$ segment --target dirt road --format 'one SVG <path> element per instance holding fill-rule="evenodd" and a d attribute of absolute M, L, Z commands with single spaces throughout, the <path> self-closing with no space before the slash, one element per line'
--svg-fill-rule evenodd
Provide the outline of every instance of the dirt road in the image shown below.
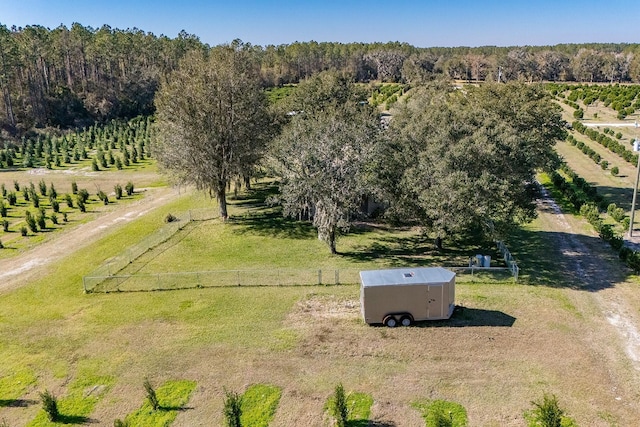
<path fill-rule="evenodd" d="M 130 204 L 119 206 L 113 210 L 100 215 L 88 222 L 66 231 L 59 233 L 49 240 L 15 257 L 0 260 L 0 292 L 9 290 L 26 284 L 41 273 L 49 265 L 57 261 L 61 258 L 84 247 L 110 232 L 113 227 L 136 219 L 152 210 L 169 202 L 177 191 L 167 187 L 138 190 L 144 193 L 144 198 Z"/>

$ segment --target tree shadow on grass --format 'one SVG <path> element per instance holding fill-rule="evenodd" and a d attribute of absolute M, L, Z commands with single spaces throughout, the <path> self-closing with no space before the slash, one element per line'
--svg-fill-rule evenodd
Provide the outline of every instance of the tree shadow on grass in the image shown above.
<path fill-rule="evenodd" d="M 75 415 L 71 415 L 59 414 L 56 419 L 56 423 L 63 424 L 78 425 L 89 424 L 93 424 L 98 423 L 98 420 L 92 419 L 88 417 Z"/>
<path fill-rule="evenodd" d="M 560 232 L 536 231 L 525 229 L 521 229 L 511 237 L 508 246 L 513 255 L 517 258 L 517 262 L 520 269 L 519 283 L 530 285 L 541 285 L 557 288 L 562 287 L 593 292 L 613 287 L 618 283 L 626 280 L 631 272 L 623 263 L 609 245 L 598 237 Z"/>
<path fill-rule="evenodd" d="M 161 405 L 158 409 L 158 410 L 163 411 L 175 411 L 180 412 L 194 409 L 193 407 L 181 406 L 167 406 Z"/>
<path fill-rule="evenodd" d="M 312 225 L 308 222 L 295 220 L 283 217 L 279 209 L 272 209 L 269 211 L 257 212 L 241 217 L 233 217 L 231 222 L 242 226 L 234 229 L 234 232 L 240 234 L 254 234 L 277 237 L 297 239 L 312 239 L 316 237 L 316 232 Z"/>
<path fill-rule="evenodd" d="M 38 403 L 38 402 L 34 400 L 24 399 L 0 399 L 0 408 L 3 407 L 25 407 Z"/>
<path fill-rule="evenodd" d="M 396 236 L 397 229 L 390 228 L 388 236 L 380 235 L 371 243 L 366 246 L 360 246 L 351 251 L 340 251 L 340 255 L 358 262 L 371 262 L 382 259 L 392 266 L 414 266 L 437 265 L 448 267 L 458 267 L 467 265 L 469 258 L 479 253 L 489 255 L 496 259 L 497 255 L 495 244 L 481 239 L 473 239 L 448 242 L 450 246 L 446 246 L 442 249 L 437 249 L 434 245 L 433 239 L 423 234 L 419 233 L 409 236 Z M 360 226 L 357 228 L 366 230 L 366 226 Z"/>

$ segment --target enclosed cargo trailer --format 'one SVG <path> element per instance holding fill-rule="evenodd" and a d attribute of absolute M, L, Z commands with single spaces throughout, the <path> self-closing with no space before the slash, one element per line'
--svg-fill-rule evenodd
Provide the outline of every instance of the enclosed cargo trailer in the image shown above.
<path fill-rule="evenodd" d="M 361 287 L 360 299 L 362 316 L 367 324 L 383 324 L 390 327 L 394 327 L 398 325 L 409 326 L 415 321 L 449 319 L 455 307 L 455 273 L 442 267 L 422 267 L 420 268 L 407 268 L 360 271 Z"/>

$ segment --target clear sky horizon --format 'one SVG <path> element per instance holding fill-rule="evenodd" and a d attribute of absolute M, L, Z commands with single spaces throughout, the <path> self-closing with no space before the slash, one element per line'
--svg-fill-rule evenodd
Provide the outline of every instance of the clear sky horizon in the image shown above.
<path fill-rule="evenodd" d="M 610 2 L 587 0 L 582 1 L 544 0 L 534 1 L 460 0 L 455 2 L 426 0 L 368 1 L 342 0 L 263 1 L 255 0 L 217 1 L 193 0 L 0 0 L 0 24 L 19 27 L 39 25 L 52 29 L 62 24 L 70 28 L 74 22 L 96 29 L 104 25 L 120 29 L 137 28 L 144 31 L 175 38 L 182 29 L 212 46 L 238 39 L 255 45 L 290 44 L 297 41 L 338 42 L 405 42 L 417 47 L 498 46 L 553 45 L 567 43 L 640 43 L 640 0 L 622 0 Z"/>

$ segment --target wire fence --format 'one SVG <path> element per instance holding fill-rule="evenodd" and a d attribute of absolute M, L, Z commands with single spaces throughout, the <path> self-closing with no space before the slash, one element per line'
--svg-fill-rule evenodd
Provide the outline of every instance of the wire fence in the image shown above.
<path fill-rule="evenodd" d="M 165 242 L 193 221 L 202 221 L 214 219 L 218 217 L 218 212 L 214 209 L 198 209 L 194 210 L 190 210 L 180 215 L 174 217 L 164 226 L 154 233 L 146 237 L 116 256 L 108 260 L 96 269 L 83 278 L 83 283 L 85 292 L 92 292 L 102 281 L 114 276 L 120 272 L 131 263 L 150 250 Z"/>
<path fill-rule="evenodd" d="M 222 287 L 267 287 L 288 286 L 347 285 L 360 283 L 359 273 L 363 270 L 380 268 L 380 266 L 363 266 L 362 268 L 334 269 L 266 269 L 244 270 L 223 270 L 161 273 L 153 274 L 129 274 L 101 276 L 87 276 L 83 278 L 83 284 L 86 292 L 104 293 L 117 292 L 134 292 Z M 459 282 L 504 279 L 510 276 L 510 268 L 502 267 L 448 267 L 449 270 L 456 272 Z"/>
<path fill-rule="evenodd" d="M 175 217 L 158 231 L 128 248 L 120 254 L 108 260 L 95 270 L 83 277 L 83 289 L 87 293 L 132 292 L 220 287 L 257 286 L 306 286 L 356 284 L 360 283 L 359 272 L 363 270 L 383 268 L 379 265 L 364 265 L 359 268 L 335 269 L 285 269 L 223 270 L 183 272 L 167 272 L 152 274 L 137 273 L 131 274 L 121 274 L 124 270 L 141 256 L 172 238 L 178 232 L 194 221 L 205 221 L 220 217 L 215 209 L 198 209 L 189 211 Z M 503 242 L 497 241 L 498 248 L 504 257 L 506 267 L 484 267 L 475 265 L 446 267 L 458 275 L 458 281 L 503 280 L 511 275 L 517 282 L 519 271 L 518 266 Z"/>

